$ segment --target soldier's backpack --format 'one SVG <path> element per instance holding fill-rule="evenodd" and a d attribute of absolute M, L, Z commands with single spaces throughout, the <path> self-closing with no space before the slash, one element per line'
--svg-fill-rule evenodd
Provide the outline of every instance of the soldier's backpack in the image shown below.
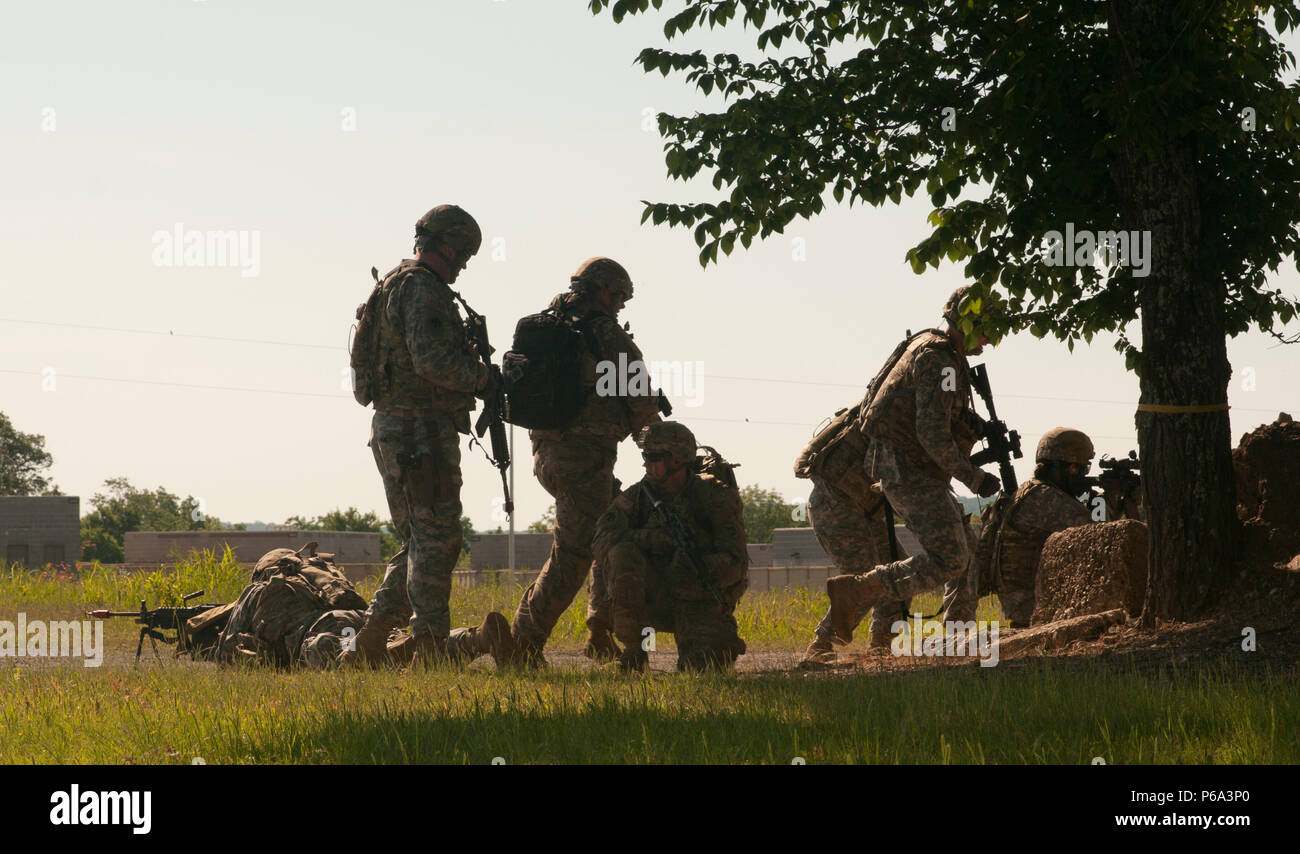
<path fill-rule="evenodd" d="M 356 323 L 352 328 L 353 333 L 349 345 L 350 363 L 354 398 L 363 406 L 369 406 L 378 395 L 383 372 L 379 350 L 380 313 L 383 309 L 382 297 L 386 294 L 376 268 L 372 267 L 371 271 L 374 285 L 366 301 L 360 304 L 356 311 Z"/>
<path fill-rule="evenodd" d="M 726 461 L 716 449 L 710 446 L 700 446 L 700 450 L 705 452 L 704 456 L 697 456 L 693 462 L 693 470 L 701 475 L 714 479 L 736 491 L 739 498 L 739 491 L 734 469 L 741 466 Z"/>
<path fill-rule="evenodd" d="M 511 349 L 502 357 L 502 372 L 508 404 L 509 422 L 530 429 L 564 429 L 575 421 L 586 399 L 582 372 L 584 358 L 592 349 L 584 320 L 577 315 L 552 308 L 523 318 L 517 324 Z"/>
<path fill-rule="evenodd" d="M 984 510 L 981 520 L 982 526 L 972 558 L 974 565 L 972 573 L 978 580 L 978 594 L 982 596 L 998 592 L 1001 580 L 1000 563 L 995 559 L 1001 531 L 1010 511 L 1015 496 L 1002 492 L 995 502 Z"/>
<path fill-rule="evenodd" d="M 295 552 L 288 549 L 276 549 L 263 556 L 255 567 L 251 582 L 240 595 L 221 633 L 215 657 L 223 661 L 256 660 L 286 668 L 297 662 L 302 644 L 314 624 L 326 613 L 334 611 L 360 611 L 368 607 L 365 599 L 356 593 L 344 574 L 333 564 L 333 555 L 315 552 L 316 543 L 312 542 Z"/>
<path fill-rule="evenodd" d="M 854 429 L 861 409 L 861 401 L 852 408 L 838 410 L 828 425 L 818 432 L 796 460 L 794 472 L 796 477 L 806 479 L 820 474 L 832 449 L 845 440 L 859 436 L 858 431 Z"/>

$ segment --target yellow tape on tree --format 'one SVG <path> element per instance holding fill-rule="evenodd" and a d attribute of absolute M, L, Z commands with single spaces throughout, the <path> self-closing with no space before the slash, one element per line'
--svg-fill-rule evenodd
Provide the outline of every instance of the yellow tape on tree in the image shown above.
<path fill-rule="evenodd" d="M 1177 405 L 1137 404 L 1137 411 L 1164 414 L 1203 413 L 1225 411 L 1230 409 L 1229 403 L 1221 404 L 1199 405 Z"/>

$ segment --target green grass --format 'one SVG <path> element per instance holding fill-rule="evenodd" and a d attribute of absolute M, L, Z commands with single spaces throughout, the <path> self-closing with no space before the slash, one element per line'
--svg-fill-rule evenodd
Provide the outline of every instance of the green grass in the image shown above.
<path fill-rule="evenodd" d="M 798 755 L 809 763 L 1088 763 L 1097 755 L 1109 763 L 1293 763 L 1300 759 L 1300 692 L 1276 690 L 1278 677 L 1219 670 L 1178 678 L 1106 673 L 1053 663 L 991 672 L 949 667 L 921 673 L 835 678 L 653 675 L 642 678 L 578 669 L 502 675 L 483 669 L 398 672 L 278 672 L 151 664 L 136 670 L 2 668 L 0 679 L 0 763 L 189 763 L 197 756 L 209 763 L 320 763 L 423 762 L 485 764 L 499 756 L 509 763 L 789 763 Z"/>
<path fill-rule="evenodd" d="M 280 672 L 153 659 L 147 652 L 143 663 L 84 668 L 79 662 L 0 660 L 0 763 L 192 763 L 314 763 L 427 762 L 484 764 L 498 756 L 509 763 L 789 763 L 799 756 L 809 763 L 1087 763 L 1099 755 L 1108 763 L 1300 763 L 1300 700 L 1295 671 L 1226 664 L 1182 672 L 1141 670 L 1125 663 L 1042 659 L 1007 668 L 943 667 L 901 672 L 811 676 L 796 671 L 695 676 L 664 673 L 635 678 L 569 664 L 541 673 L 496 673 L 485 660 L 466 670 Z M 208 587 L 207 601 L 227 601 L 241 590 L 248 571 L 229 558 L 195 555 L 170 572 L 121 576 L 97 566 L 72 579 L 12 570 L 0 570 L 0 620 L 23 610 L 30 617 L 69 619 L 90 608 L 131 609 L 143 596 L 153 605 L 198 587 Z M 747 595 L 736 613 L 751 651 L 801 649 L 825 608 L 825 595 L 804 590 Z M 453 624 L 470 624 L 492 609 L 511 614 L 521 589 L 505 582 L 453 591 Z M 557 626 L 552 647 L 573 650 L 585 637 L 585 600 L 580 596 Z M 117 654 L 134 651 L 135 630 L 129 620 L 110 621 L 105 642 Z M 927 612 L 938 606 L 933 597 L 915 606 Z"/>
<path fill-rule="evenodd" d="M 240 565 L 227 548 L 224 554 L 197 551 L 165 570 L 121 574 L 96 562 L 75 575 L 60 577 L 56 572 L 0 565 L 0 618 L 23 610 L 30 619 L 72 619 L 91 610 L 102 608 L 118 611 L 137 611 L 142 598 L 152 607 L 181 604 L 181 596 L 202 588 L 207 593 L 195 602 L 228 602 L 236 599 L 249 579 L 249 569 Z M 826 612 L 828 601 L 823 591 L 798 588 L 745 595 L 736 611 L 741 636 L 753 647 L 776 650 L 801 650 L 810 642 L 812 629 Z M 456 585 L 452 599 L 452 626 L 477 624 L 489 611 L 496 610 L 511 618 L 525 585 L 500 579 L 473 587 Z M 587 638 L 585 589 L 558 621 L 549 643 L 558 648 L 581 646 Z M 936 592 L 913 599 L 913 610 L 928 614 L 938 611 L 942 597 Z M 110 621 L 106 631 L 109 637 L 135 635 L 129 620 Z M 997 599 L 989 598 L 979 608 L 979 619 L 998 619 Z M 380 580 L 375 576 L 358 584 L 358 592 L 369 600 Z"/>

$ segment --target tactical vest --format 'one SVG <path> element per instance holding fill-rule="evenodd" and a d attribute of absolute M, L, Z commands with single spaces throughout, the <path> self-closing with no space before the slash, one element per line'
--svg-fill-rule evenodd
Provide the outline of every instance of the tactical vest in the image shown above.
<path fill-rule="evenodd" d="M 969 369 L 966 360 L 947 337 L 938 330 L 930 329 L 913 335 L 899 345 L 873 381 L 868 391 L 868 402 L 859 421 L 861 433 L 887 445 L 911 460 L 927 460 L 928 456 L 917 437 L 914 366 L 918 356 L 929 351 L 939 351 L 948 355 L 956 369 L 953 381 L 958 404 L 949 417 L 952 435 L 966 455 L 976 440 L 971 424 L 971 391 Z"/>
<path fill-rule="evenodd" d="M 739 530 L 744 530 L 744 509 L 733 471 L 736 465 L 727 462 L 712 448 L 704 447 L 708 455 L 696 458 L 692 465 L 692 473 L 683 489 L 675 495 L 664 499 L 664 504 L 686 521 L 688 529 L 694 533 L 692 544 L 699 555 L 715 551 L 717 532 L 704 530 L 697 521 L 702 518 L 711 518 L 718 502 L 724 502 L 726 515 Z M 633 529 L 659 529 L 664 525 L 638 485 L 633 487 L 635 499 L 633 511 L 629 515 L 629 527 Z M 723 596 L 734 604 L 748 587 L 749 550 L 744 549 L 739 556 L 741 578 L 722 590 Z"/>
<path fill-rule="evenodd" d="M 1017 526 L 1016 521 L 1018 508 L 1036 490 L 1055 489 L 1056 487 L 1038 480 L 1031 479 L 1020 486 L 1005 513 L 998 530 L 993 555 L 991 572 L 995 583 L 1000 583 L 1004 577 L 1014 578 L 1022 582 L 1032 581 L 1040 552 L 1051 532 L 1043 533 L 1026 531 Z"/>
<path fill-rule="evenodd" d="M 410 278 L 417 279 L 432 292 L 431 309 L 443 333 L 454 338 L 457 350 L 472 357 L 473 351 L 449 288 L 435 273 L 413 260 L 406 260 L 387 274 L 377 286 L 386 292 L 378 303 L 386 309 L 380 312 L 378 338 L 380 377 L 374 392 L 374 407 L 376 412 L 398 415 L 423 415 L 467 412 L 475 408 L 475 398 L 472 393 L 455 391 L 440 387 L 417 374 L 405 340 L 404 330 L 395 327 L 390 321 L 387 305 L 398 285 Z"/>

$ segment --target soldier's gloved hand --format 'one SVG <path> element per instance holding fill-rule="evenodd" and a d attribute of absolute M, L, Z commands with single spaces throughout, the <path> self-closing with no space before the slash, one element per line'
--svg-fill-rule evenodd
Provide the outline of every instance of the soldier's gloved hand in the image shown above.
<path fill-rule="evenodd" d="M 495 371 L 489 370 L 483 384 L 479 389 L 475 391 L 475 396 L 481 400 L 489 400 L 497 393 L 499 382 L 498 375 Z"/>
<path fill-rule="evenodd" d="M 1002 490 L 1002 485 L 1000 479 L 995 475 L 987 472 L 983 472 L 982 477 L 975 489 L 976 493 L 981 497 L 990 497 L 995 495 Z"/>
<path fill-rule="evenodd" d="M 742 579 L 743 575 L 743 565 L 728 554 L 715 554 L 706 556 L 703 560 L 706 568 L 710 570 L 717 583 L 718 587 L 724 591 Z"/>

